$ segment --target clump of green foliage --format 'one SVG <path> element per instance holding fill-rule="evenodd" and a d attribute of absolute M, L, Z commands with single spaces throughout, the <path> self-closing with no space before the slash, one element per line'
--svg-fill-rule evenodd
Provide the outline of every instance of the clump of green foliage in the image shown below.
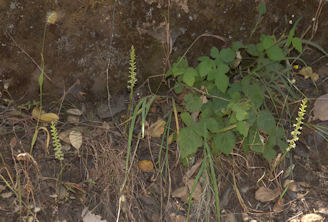
<path fill-rule="evenodd" d="M 196 67 L 189 66 L 186 59 L 180 58 L 173 65 L 171 69 L 167 72 L 167 76 L 173 76 L 177 80 L 174 89 L 177 94 L 184 92 L 184 106 L 180 116 L 185 126 L 178 135 L 178 143 L 180 148 L 182 163 L 188 164 L 188 158 L 194 155 L 205 142 L 210 144 L 211 149 L 214 154 L 230 154 L 237 143 L 245 152 L 252 151 L 261 154 L 270 162 L 275 158 L 276 154 L 274 147 L 279 147 L 281 151 L 285 152 L 288 145 L 286 141 L 284 128 L 278 125 L 271 110 L 279 105 L 285 104 L 283 100 L 287 95 L 295 99 L 299 97 L 292 91 L 293 85 L 289 79 L 290 69 L 288 54 L 295 49 L 297 53 L 302 53 L 302 39 L 294 37 L 295 25 L 287 37 L 282 36 L 278 40 L 275 36 L 261 35 L 259 43 L 245 45 L 239 41 L 232 43 L 231 47 L 220 49 L 212 47 L 209 56 L 203 56 L 198 59 L 199 63 Z M 267 101 L 266 96 L 272 100 Z"/>

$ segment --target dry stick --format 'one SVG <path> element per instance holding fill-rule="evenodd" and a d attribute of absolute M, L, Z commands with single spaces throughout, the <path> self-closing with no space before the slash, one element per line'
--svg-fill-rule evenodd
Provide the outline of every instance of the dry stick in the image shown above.
<path fill-rule="evenodd" d="M 111 115 L 112 117 L 113 115 L 110 103 L 111 96 L 109 90 L 109 72 L 111 60 L 111 54 L 109 54 L 107 66 L 106 71 L 106 81 L 107 99 L 107 105 Z M 109 51 L 111 51 L 112 47 L 113 37 L 114 39 L 115 22 L 115 14 L 116 4 L 117 0 L 114 1 L 112 16 L 112 21 L 111 34 L 109 46 Z"/>
<path fill-rule="evenodd" d="M 184 57 L 185 57 L 188 52 L 198 40 L 202 37 L 211 37 L 216 38 L 224 42 L 225 42 L 229 41 L 225 38 L 218 35 L 216 35 L 208 33 L 204 33 L 200 35 L 192 42 L 192 43 L 188 48 L 179 61 L 180 63 L 181 61 Z"/>
<path fill-rule="evenodd" d="M 10 39 L 14 42 L 16 47 L 20 49 L 32 62 L 33 63 L 36 65 L 38 69 L 42 72 L 42 69 L 34 59 L 21 47 L 20 47 L 13 37 L 7 32 L 6 31 L 6 35 L 8 35 Z M 53 83 L 50 77 L 44 72 L 43 74 L 44 74 L 47 79 Z"/>

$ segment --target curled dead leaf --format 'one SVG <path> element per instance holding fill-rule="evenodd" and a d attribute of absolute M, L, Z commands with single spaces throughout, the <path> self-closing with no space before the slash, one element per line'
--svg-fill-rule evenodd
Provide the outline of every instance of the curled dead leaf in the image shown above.
<path fill-rule="evenodd" d="M 82 143 L 82 133 L 78 131 L 72 130 L 69 134 L 69 139 L 72 146 L 78 150 L 81 147 Z"/>
<path fill-rule="evenodd" d="M 81 110 L 77 109 L 68 109 L 66 112 L 66 113 L 77 116 L 81 116 L 83 112 Z"/>
<path fill-rule="evenodd" d="M 255 199 L 260 201 L 263 202 L 269 202 L 275 199 L 280 195 L 280 191 L 279 188 L 277 188 L 274 190 L 272 190 L 266 187 L 262 186 L 255 192 Z"/>
<path fill-rule="evenodd" d="M 306 79 L 310 78 L 314 81 L 316 82 L 319 78 L 319 75 L 317 73 L 313 72 L 312 67 L 308 66 L 304 67 L 298 72 L 298 74 L 303 75 L 304 78 Z"/>
<path fill-rule="evenodd" d="M 314 116 L 314 120 L 316 120 L 318 119 L 322 121 L 327 121 L 328 119 L 328 111 L 327 113 L 328 107 L 328 93 L 317 98 L 314 104 L 313 111 Z"/>
<path fill-rule="evenodd" d="M 41 121 L 46 122 L 58 121 L 59 120 L 59 116 L 57 114 L 53 113 L 45 113 L 44 111 L 39 111 L 41 110 L 37 107 L 35 107 L 32 111 L 32 117 L 36 119 L 40 118 Z M 41 114 L 39 113 L 41 112 Z"/>
<path fill-rule="evenodd" d="M 142 160 L 138 162 L 138 166 L 141 171 L 144 172 L 148 172 L 146 173 L 152 172 L 154 167 L 152 161 L 146 160 Z"/>
<path fill-rule="evenodd" d="M 162 120 L 163 119 L 159 119 L 154 123 L 152 124 L 146 132 L 146 135 L 157 138 L 162 136 L 161 135 L 163 134 L 165 127 L 166 121 Z"/>
<path fill-rule="evenodd" d="M 311 213 L 309 214 L 307 214 L 303 216 L 302 215 L 301 222 L 323 222 L 323 217 L 317 214 Z"/>

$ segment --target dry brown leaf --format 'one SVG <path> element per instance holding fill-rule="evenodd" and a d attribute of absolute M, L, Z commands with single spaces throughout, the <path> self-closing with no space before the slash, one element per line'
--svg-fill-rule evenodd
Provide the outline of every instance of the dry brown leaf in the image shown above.
<path fill-rule="evenodd" d="M 69 139 L 72 146 L 78 150 L 81 147 L 82 143 L 82 133 L 78 131 L 72 130 L 69 134 Z"/>
<path fill-rule="evenodd" d="M 0 184 L 0 193 L 6 189 L 6 186 Z"/>
<path fill-rule="evenodd" d="M 199 159 L 185 174 L 183 177 L 183 180 L 185 184 L 188 182 L 189 178 L 191 178 L 193 175 L 198 169 L 202 163 L 203 159 Z"/>
<path fill-rule="evenodd" d="M 60 133 L 59 134 L 58 136 L 60 140 L 64 141 L 65 143 L 70 144 L 70 142 L 69 135 L 72 130 L 70 129 L 71 130 L 67 130 Z"/>
<path fill-rule="evenodd" d="M 328 93 L 317 98 L 314 104 L 313 112 L 314 116 L 314 120 L 316 120 L 318 119 L 322 121 L 327 121 L 328 119 Z"/>
<path fill-rule="evenodd" d="M 184 186 L 182 187 L 180 187 L 176 189 L 172 192 L 172 197 L 179 198 L 180 198 L 182 201 L 187 202 L 189 196 L 188 187 Z"/>
<path fill-rule="evenodd" d="M 199 182 L 197 182 L 195 186 L 194 193 L 193 191 L 192 198 L 197 201 L 201 200 L 202 196 L 202 188 Z M 190 180 L 188 180 L 186 184 L 188 188 L 190 193 L 191 193 L 193 184 L 194 184 L 194 180 L 192 179 Z"/>
<path fill-rule="evenodd" d="M 280 195 L 280 191 L 279 188 L 272 190 L 263 186 L 262 185 L 255 193 L 255 199 L 260 201 L 263 202 L 267 202 L 271 201 L 275 199 Z"/>
<path fill-rule="evenodd" d="M 175 222 L 187 222 L 187 218 L 185 216 L 176 214 L 174 213 L 172 213 L 168 216 L 170 217 L 170 221 Z"/>
<path fill-rule="evenodd" d="M 107 220 L 101 220 L 101 217 L 98 215 L 96 215 L 90 212 L 87 207 L 83 209 L 81 217 L 82 217 L 82 221 L 85 222 L 107 222 Z"/>
<path fill-rule="evenodd" d="M 139 168 L 142 172 L 146 172 L 148 173 L 153 171 L 154 167 L 152 161 L 146 160 L 142 160 L 138 162 L 138 166 Z"/>
<path fill-rule="evenodd" d="M 162 133 L 163 134 L 165 127 L 166 121 L 162 120 L 163 119 L 158 119 L 157 121 L 150 126 L 146 133 L 146 135 L 157 138 L 161 137 Z"/>
<path fill-rule="evenodd" d="M 37 107 L 35 107 L 32 111 L 32 117 L 36 119 L 40 118 L 41 121 L 46 122 L 58 121 L 59 120 L 59 116 L 57 114 L 53 113 L 46 113 L 43 111 L 42 111 L 40 116 L 40 109 Z"/>
<path fill-rule="evenodd" d="M 73 115 L 69 115 L 68 117 L 67 115 L 67 122 L 70 123 L 79 123 L 80 121 L 80 117 L 78 116 Z"/>
<path fill-rule="evenodd" d="M 228 213 L 226 216 L 226 219 L 223 221 L 228 222 L 237 222 L 237 220 L 235 216 L 236 215 L 232 213 Z"/>
<path fill-rule="evenodd" d="M 5 199 L 9 198 L 14 194 L 11 192 L 5 192 L 1 193 L 0 197 L 1 195 L 1 198 Z"/>
<path fill-rule="evenodd" d="M 317 73 L 313 72 L 312 67 L 308 66 L 307 67 L 303 67 L 298 73 L 298 74 L 303 75 L 305 79 L 311 78 L 313 81 L 317 81 L 319 79 L 319 75 Z"/>
<path fill-rule="evenodd" d="M 302 215 L 301 222 L 323 222 L 323 217 L 317 214 L 311 213 L 309 214 L 307 214 L 303 216 Z"/>
<path fill-rule="evenodd" d="M 276 213 L 282 212 L 284 209 L 284 200 L 282 199 L 278 199 L 275 204 L 273 208 L 273 211 Z"/>
<path fill-rule="evenodd" d="M 66 112 L 66 113 L 77 116 L 81 116 L 83 112 L 81 110 L 77 109 L 68 109 Z"/>

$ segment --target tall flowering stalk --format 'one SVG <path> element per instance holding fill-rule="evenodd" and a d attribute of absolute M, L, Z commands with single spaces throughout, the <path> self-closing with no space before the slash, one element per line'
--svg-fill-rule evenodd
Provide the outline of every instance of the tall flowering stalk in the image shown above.
<path fill-rule="evenodd" d="M 271 174 L 272 172 L 277 166 L 285 157 L 288 152 L 293 148 L 296 148 L 296 143 L 299 139 L 299 135 L 301 134 L 302 126 L 304 119 L 304 117 L 306 112 L 307 104 L 307 98 L 304 98 L 301 103 L 298 113 L 298 117 L 296 118 L 296 122 L 297 123 L 293 124 L 294 129 L 291 133 L 292 138 L 288 140 L 287 141 L 289 145 L 284 153 L 278 161 L 276 161 L 270 173 Z"/>
<path fill-rule="evenodd" d="M 291 149 L 296 147 L 296 141 L 300 140 L 299 139 L 299 135 L 301 134 L 302 126 L 304 118 L 306 111 L 307 105 L 307 98 L 303 99 L 298 112 L 298 117 L 296 118 L 296 122 L 294 125 L 293 123 L 294 129 L 291 133 L 292 137 L 290 140 L 287 140 L 289 144 L 289 145 L 287 148 L 286 152 L 289 152 Z"/>
<path fill-rule="evenodd" d="M 127 87 L 130 91 L 129 105 L 127 113 L 127 118 L 129 118 L 131 109 L 132 107 L 133 94 L 133 90 L 137 81 L 136 74 L 136 70 L 135 53 L 135 49 L 133 45 L 131 47 L 130 53 L 129 70 L 129 78 L 128 82 Z"/>

